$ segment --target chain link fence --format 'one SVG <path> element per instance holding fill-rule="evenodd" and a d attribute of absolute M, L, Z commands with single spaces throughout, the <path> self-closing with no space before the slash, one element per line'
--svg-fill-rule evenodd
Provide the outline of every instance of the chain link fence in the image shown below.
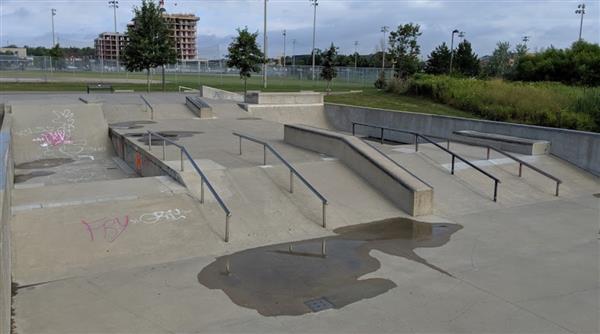
<path fill-rule="evenodd" d="M 107 60 L 88 58 L 53 58 L 45 56 L 33 56 L 25 58 L 4 55 L 0 57 L 0 77 L 3 82 L 19 82 L 39 80 L 57 80 L 61 78 L 92 77 L 118 79 L 145 79 L 146 72 L 129 72 L 115 60 Z M 168 76 L 168 82 L 185 83 L 195 76 L 238 77 L 238 69 L 227 67 L 224 61 L 213 60 L 209 61 L 200 60 L 179 62 L 165 67 L 165 72 Z M 282 66 L 278 65 L 267 65 L 267 72 L 268 78 L 273 79 L 306 81 L 319 80 L 321 66 L 316 66 L 313 74 L 313 68 L 309 65 Z M 337 67 L 337 77 L 333 83 L 346 83 L 361 87 L 371 87 L 382 69 L 374 68 Z M 162 68 L 151 69 L 151 74 L 154 79 L 161 73 Z M 392 77 L 392 69 L 386 69 L 386 77 Z M 262 73 L 255 73 L 254 78 L 262 77 Z"/>

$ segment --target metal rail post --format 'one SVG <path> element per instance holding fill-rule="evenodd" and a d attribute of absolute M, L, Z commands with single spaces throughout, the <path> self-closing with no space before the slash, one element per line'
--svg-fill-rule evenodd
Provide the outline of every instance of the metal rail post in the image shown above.
<path fill-rule="evenodd" d="M 494 196 L 493 201 L 496 202 L 497 200 L 498 185 L 498 181 L 496 180 L 495 179 L 494 190 Z"/>
<path fill-rule="evenodd" d="M 418 152 L 418 136 L 420 135 L 416 134 L 415 135 L 415 152 Z"/>
<path fill-rule="evenodd" d="M 455 155 L 452 155 L 451 173 L 453 175 L 454 175 L 455 165 Z"/>
<path fill-rule="evenodd" d="M 148 143 L 149 151 L 153 150 L 152 149 L 152 136 L 151 132 L 148 132 Z"/>
<path fill-rule="evenodd" d="M 490 149 L 491 148 L 487 147 L 487 160 L 491 159 L 490 158 Z"/>
<path fill-rule="evenodd" d="M 231 214 L 226 214 L 226 218 L 225 235 L 225 242 L 229 242 L 230 230 L 229 226 L 230 220 L 230 218 Z"/>
<path fill-rule="evenodd" d="M 242 139 L 243 138 L 239 137 L 239 154 L 242 155 Z"/>
<path fill-rule="evenodd" d="M 162 147 L 163 145 L 162 159 L 163 161 L 166 160 L 166 141 L 163 140 L 163 144 Z"/>
<path fill-rule="evenodd" d="M 323 224 L 322 223 L 323 228 L 326 228 L 326 208 L 327 204 L 326 202 L 322 202 L 322 204 Z"/>
<path fill-rule="evenodd" d="M 204 203 L 204 178 L 201 177 L 201 194 L 200 203 Z"/>
<path fill-rule="evenodd" d="M 381 144 L 384 144 L 384 129 L 382 126 L 381 131 L 381 135 L 380 139 L 381 138 L 380 140 Z"/>
<path fill-rule="evenodd" d="M 519 177 L 522 177 L 522 163 L 519 163 Z"/>
<path fill-rule="evenodd" d="M 559 196 L 559 188 L 560 182 L 557 181 L 556 184 L 556 189 L 555 196 Z"/>
<path fill-rule="evenodd" d="M 183 173 L 184 169 L 184 163 L 183 154 L 184 156 L 183 150 L 184 149 L 180 148 L 180 168 Z"/>
<path fill-rule="evenodd" d="M 267 160 L 266 145 L 263 145 L 263 165 L 266 165 L 267 164 Z"/>
<path fill-rule="evenodd" d="M 290 172 L 290 188 L 289 192 L 292 193 L 293 193 L 293 173 L 291 169 Z"/>

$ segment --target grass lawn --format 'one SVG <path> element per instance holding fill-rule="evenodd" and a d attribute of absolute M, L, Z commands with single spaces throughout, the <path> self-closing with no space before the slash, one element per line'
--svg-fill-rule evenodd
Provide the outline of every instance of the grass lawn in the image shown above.
<path fill-rule="evenodd" d="M 363 93 L 357 93 L 338 95 L 332 95 L 324 97 L 326 102 L 352 105 L 393 110 L 434 114 L 470 118 L 478 118 L 477 116 L 445 105 L 433 102 L 425 98 L 419 98 L 379 91 L 373 88 L 363 89 Z"/>

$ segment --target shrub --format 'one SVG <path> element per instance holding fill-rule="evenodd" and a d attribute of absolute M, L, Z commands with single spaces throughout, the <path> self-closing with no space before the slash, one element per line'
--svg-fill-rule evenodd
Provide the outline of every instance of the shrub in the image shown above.
<path fill-rule="evenodd" d="M 387 86 L 387 84 L 385 76 L 385 72 L 383 70 L 379 72 L 379 75 L 377 79 L 374 83 L 375 88 L 380 89 L 385 89 Z"/>
<path fill-rule="evenodd" d="M 600 132 L 600 88 L 584 88 L 568 86 L 556 83 L 532 83 L 510 82 L 497 79 L 493 80 L 483 80 L 427 75 L 422 74 L 400 84 L 390 84 L 390 91 L 427 97 L 441 103 L 446 104 L 490 120 L 505 121 L 544 126 L 561 127 L 580 130 Z"/>

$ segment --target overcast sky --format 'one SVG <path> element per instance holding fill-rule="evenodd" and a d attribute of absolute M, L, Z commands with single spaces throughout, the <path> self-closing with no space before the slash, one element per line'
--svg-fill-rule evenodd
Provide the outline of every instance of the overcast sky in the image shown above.
<path fill-rule="evenodd" d="M 498 40 L 509 41 L 513 46 L 525 36 L 530 36 L 530 49 L 544 48 L 552 45 L 562 48 L 568 46 L 577 39 L 579 30 L 579 16 L 574 13 L 580 1 L 556 0 L 530 0 L 526 1 L 504 0 L 319 0 L 317 11 L 317 48 L 324 48 L 332 42 L 339 46 L 342 53 L 354 53 L 354 41 L 358 41 L 358 52 L 363 53 L 372 53 L 382 38 L 381 27 L 385 25 L 395 28 L 400 24 L 412 22 L 420 24 L 423 32 L 420 41 L 423 56 L 427 55 L 435 46 L 443 42 L 449 43 L 452 29 L 463 30 L 479 56 L 490 54 Z M 0 0 L 0 44 L 35 45 L 50 46 L 52 41 L 50 8 L 56 8 L 55 29 L 61 46 L 93 46 L 93 40 L 100 32 L 113 30 L 113 13 L 107 1 L 85 0 L 66 1 L 38 0 Z M 198 28 L 198 46 L 201 57 L 213 58 L 220 54 L 224 54 L 236 28 L 247 26 L 252 31 L 260 31 L 259 41 L 262 45 L 263 0 L 165 0 L 167 12 L 193 13 L 200 17 Z M 311 53 L 313 13 L 309 0 L 268 0 L 268 32 L 270 57 L 281 55 L 283 51 L 283 29 L 287 30 L 287 55 L 292 53 L 292 40 L 296 39 L 295 53 Z M 583 29 L 583 39 L 600 43 L 600 0 L 587 1 Z M 119 0 L 118 18 L 118 30 L 123 31 L 132 15 L 132 8 L 142 1 Z"/>

